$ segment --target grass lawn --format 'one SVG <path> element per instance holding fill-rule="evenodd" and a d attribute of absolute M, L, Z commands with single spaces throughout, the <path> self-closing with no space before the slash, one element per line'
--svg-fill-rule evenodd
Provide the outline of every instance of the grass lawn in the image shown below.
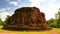
<path fill-rule="evenodd" d="M 60 34 L 60 28 L 53 28 L 52 30 L 48 31 L 36 31 L 38 32 L 34 31 L 35 32 L 29 31 L 30 32 L 25 31 L 21 32 L 23 31 L 15 31 L 3 30 L 1 28 L 4 26 L 0 26 L 0 30 L 0 34 Z"/>

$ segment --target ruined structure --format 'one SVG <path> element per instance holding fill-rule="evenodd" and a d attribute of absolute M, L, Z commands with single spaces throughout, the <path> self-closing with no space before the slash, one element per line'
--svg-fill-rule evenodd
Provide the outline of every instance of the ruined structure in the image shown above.
<path fill-rule="evenodd" d="M 45 18 L 45 14 L 41 12 L 40 12 L 39 8 L 33 7 L 21 7 L 23 8 L 16 9 L 14 13 L 11 17 L 6 20 L 6 23 L 3 28 L 8 29 L 23 30 L 47 30 L 51 29 L 50 25 L 46 22 Z"/>

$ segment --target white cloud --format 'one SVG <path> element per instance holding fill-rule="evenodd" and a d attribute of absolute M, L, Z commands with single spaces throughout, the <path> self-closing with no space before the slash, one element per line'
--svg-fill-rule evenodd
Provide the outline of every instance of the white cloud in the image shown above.
<path fill-rule="evenodd" d="M 46 17 L 46 19 L 54 18 L 55 17 L 55 13 L 57 13 L 60 7 L 60 3 L 56 1 L 59 1 L 57 0 L 28 0 L 32 3 L 31 4 L 30 6 L 34 6 L 40 8 L 40 11 L 45 13 Z M 22 0 L 18 0 L 17 2 L 13 1 L 8 2 L 12 5 L 14 5 L 20 7 L 23 5 L 20 5 L 20 1 Z M 19 2 L 19 6 L 18 4 Z"/>
<path fill-rule="evenodd" d="M 11 0 L 5 0 L 9 2 Z"/>
<path fill-rule="evenodd" d="M 41 11 L 45 13 L 46 17 L 47 20 L 51 18 L 55 18 L 55 15 L 58 11 L 60 7 L 60 4 L 55 2 L 53 4 L 53 1 L 49 2 L 48 3 L 45 7 L 45 5 L 41 6 Z M 55 3 L 56 3 L 56 4 L 55 5 Z"/>
<path fill-rule="evenodd" d="M 46 16 L 45 16 L 47 20 L 51 18 L 55 18 L 55 13 L 57 13 L 59 8 L 60 8 L 60 3 L 59 3 L 55 0 L 28 0 L 31 2 L 31 6 L 34 6 L 40 8 L 40 11 L 45 13 Z"/>
<path fill-rule="evenodd" d="M 9 7 L 7 8 L 0 8 L 0 18 L 4 21 L 6 19 L 7 15 L 11 15 L 10 16 L 12 15 L 6 11 L 12 9 Z"/>
<path fill-rule="evenodd" d="M 10 8 L 12 7 L 9 7 L 5 9 L 9 10 L 12 9 Z"/>
<path fill-rule="evenodd" d="M 4 12 L 11 9 L 10 7 L 6 8 L 0 8 L 0 12 Z"/>
<path fill-rule="evenodd" d="M 5 0 L 12 5 L 16 6 L 18 3 L 18 2 L 13 1 L 9 0 Z"/>
<path fill-rule="evenodd" d="M 4 8 L 0 9 L 0 11 L 7 11 L 5 10 L 7 9 Z"/>
<path fill-rule="evenodd" d="M 10 13 L 6 12 L 1 12 L 0 14 L 0 18 L 4 21 L 6 19 L 7 15 L 10 15 Z"/>
<path fill-rule="evenodd" d="M 5 0 L 10 4 L 16 6 L 17 6 L 18 2 L 19 4 L 21 0 L 14 1 L 12 0 Z"/>
<path fill-rule="evenodd" d="M 19 3 L 21 0 L 18 0 Z"/>
<path fill-rule="evenodd" d="M 18 3 L 19 2 L 12 1 L 8 3 L 12 4 L 10 5 L 15 5 L 15 7 Z"/>
<path fill-rule="evenodd" d="M 40 6 L 40 2 L 45 1 L 47 0 L 28 0 L 31 2 L 31 6 L 41 7 Z"/>

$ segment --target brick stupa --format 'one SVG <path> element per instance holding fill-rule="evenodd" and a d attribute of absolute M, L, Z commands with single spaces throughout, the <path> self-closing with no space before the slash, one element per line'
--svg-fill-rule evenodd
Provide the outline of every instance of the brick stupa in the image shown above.
<path fill-rule="evenodd" d="M 6 23 L 3 28 L 8 29 L 21 30 L 47 30 L 51 29 L 50 25 L 46 22 L 45 15 L 44 13 L 40 12 L 39 8 L 35 7 L 21 7 L 23 8 L 16 9 L 14 13 L 11 17 L 6 20 Z"/>

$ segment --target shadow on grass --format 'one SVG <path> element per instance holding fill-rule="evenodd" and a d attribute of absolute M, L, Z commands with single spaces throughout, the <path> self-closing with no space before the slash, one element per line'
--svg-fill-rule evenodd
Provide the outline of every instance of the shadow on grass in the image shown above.
<path fill-rule="evenodd" d="M 21 32 L 27 31 L 27 32 L 31 31 L 35 32 L 33 31 L 49 31 L 53 29 L 35 29 L 23 28 L 8 28 L 2 27 L 0 28 L 1 30 L 12 31 L 23 31 Z"/>
<path fill-rule="evenodd" d="M 46 31 L 49 31 L 53 29 L 48 30 L 44 30 L 40 29 L 42 30 L 32 29 L 13 29 L 9 28 L 5 29 L 6 28 L 1 28 L 2 30 L 11 31 L 20 31 L 24 32 L 24 31 L 28 32 L 32 31 L 33 32 L 37 31 L 35 32 L 41 31 L 39 32 L 44 31 L 42 32 Z"/>

